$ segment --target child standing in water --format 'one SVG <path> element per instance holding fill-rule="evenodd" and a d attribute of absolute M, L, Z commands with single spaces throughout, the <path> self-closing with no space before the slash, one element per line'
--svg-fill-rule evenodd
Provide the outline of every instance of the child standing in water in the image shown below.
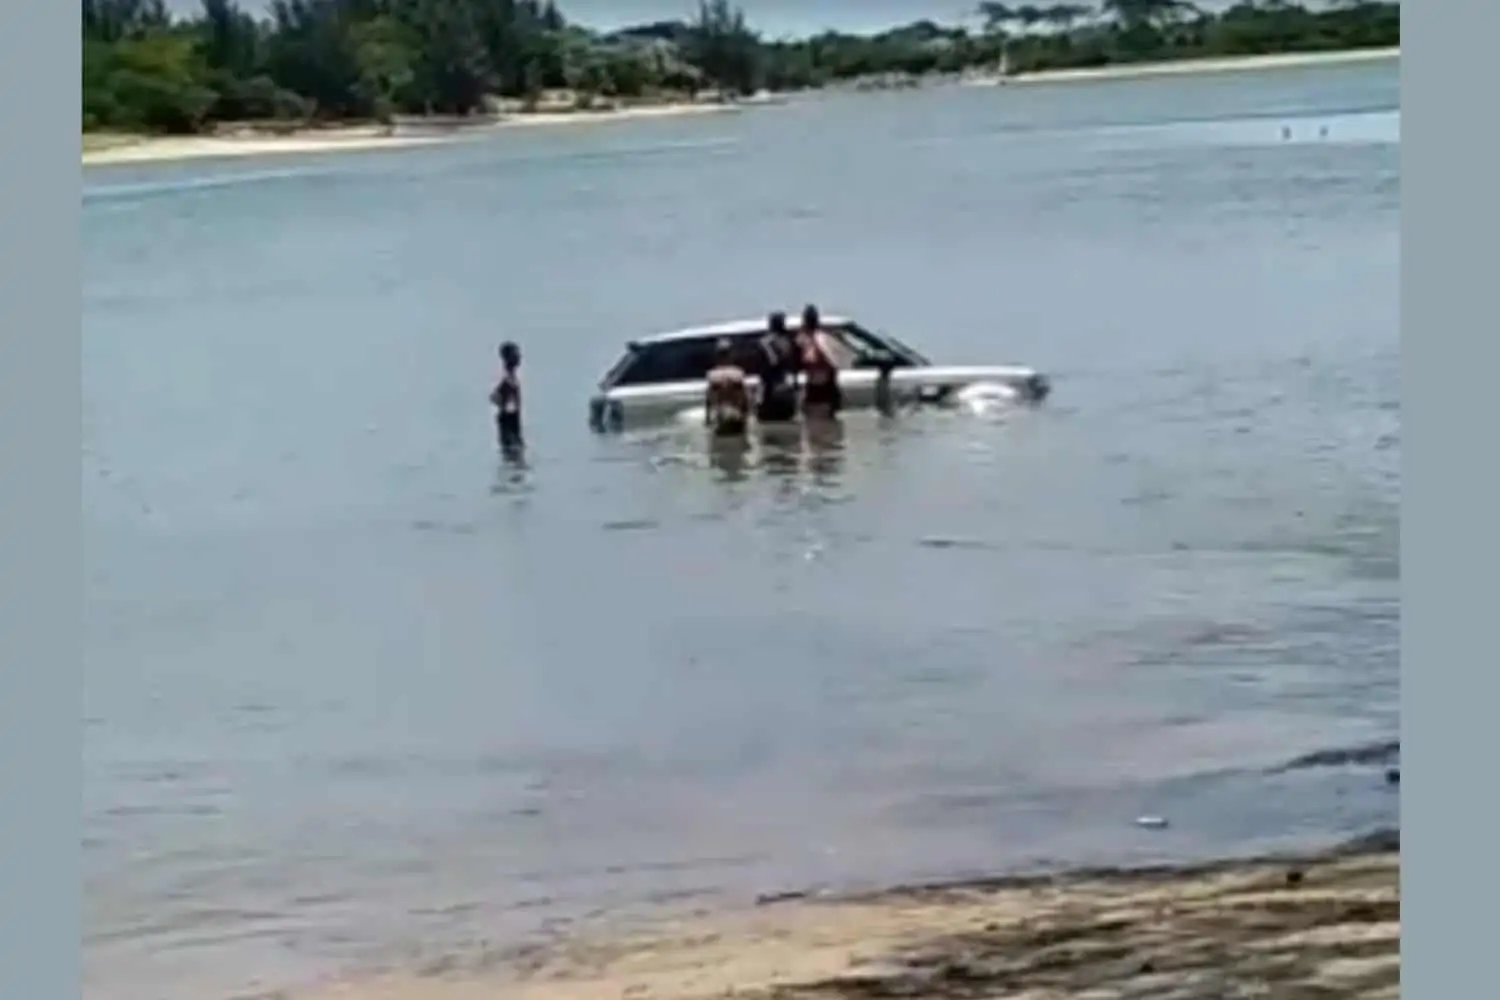
<path fill-rule="evenodd" d="M 508 341 L 500 345 L 498 352 L 502 367 L 502 376 L 490 395 L 491 404 L 495 406 L 498 442 L 503 453 L 510 455 L 518 454 L 524 447 L 521 420 L 521 389 L 519 377 L 521 354 L 519 347 L 513 342 Z"/>

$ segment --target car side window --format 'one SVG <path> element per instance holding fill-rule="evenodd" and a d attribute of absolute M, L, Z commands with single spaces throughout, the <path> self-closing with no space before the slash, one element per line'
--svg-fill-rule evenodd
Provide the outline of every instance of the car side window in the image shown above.
<path fill-rule="evenodd" d="M 693 338 L 669 341 L 641 346 L 633 362 L 615 384 L 623 386 L 658 384 L 674 382 L 703 380 L 713 365 L 715 340 L 708 338 Z"/>

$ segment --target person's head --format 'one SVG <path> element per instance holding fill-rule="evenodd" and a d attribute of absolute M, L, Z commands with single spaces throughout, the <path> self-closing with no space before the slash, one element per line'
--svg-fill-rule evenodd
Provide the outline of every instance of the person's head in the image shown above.
<path fill-rule="evenodd" d="M 776 337 L 783 337 L 788 334 L 787 319 L 786 314 L 781 311 L 776 311 L 769 314 L 767 323 L 770 334 Z"/>
<path fill-rule="evenodd" d="M 807 304 L 802 312 L 801 325 L 802 331 L 809 334 L 818 331 L 821 325 L 820 313 L 815 305 Z"/>
<path fill-rule="evenodd" d="M 521 363 L 521 353 L 519 347 L 514 342 L 506 341 L 499 346 L 498 354 L 502 364 L 508 370 L 518 369 Z"/>
<path fill-rule="evenodd" d="M 714 358 L 716 366 L 728 366 L 733 364 L 734 358 L 734 347 L 732 341 L 727 338 L 721 338 L 715 343 L 714 352 Z"/>

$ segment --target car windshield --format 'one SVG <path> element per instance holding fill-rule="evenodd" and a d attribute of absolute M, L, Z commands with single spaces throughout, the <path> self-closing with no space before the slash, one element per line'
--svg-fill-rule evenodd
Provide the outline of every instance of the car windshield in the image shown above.
<path fill-rule="evenodd" d="M 846 327 L 827 327 L 821 331 L 823 335 L 820 339 L 824 350 L 835 366 L 840 369 L 855 368 L 869 352 L 867 348 L 858 341 L 850 337 Z"/>
<path fill-rule="evenodd" d="M 894 338 L 875 334 L 851 322 L 831 330 L 849 349 L 853 356 L 846 367 L 852 367 L 872 363 L 883 355 L 893 356 L 899 367 L 926 364 L 926 359 Z"/>
<path fill-rule="evenodd" d="M 913 365 L 930 365 L 929 359 L 924 355 L 910 347 L 908 344 L 889 334 L 882 334 L 881 338 L 886 344 L 888 348 L 893 348 L 897 354 L 906 357 Z"/>

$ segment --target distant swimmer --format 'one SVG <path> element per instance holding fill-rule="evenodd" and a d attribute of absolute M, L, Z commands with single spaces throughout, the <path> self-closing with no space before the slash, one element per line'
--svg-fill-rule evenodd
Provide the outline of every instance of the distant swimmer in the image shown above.
<path fill-rule="evenodd" d="M 521 414 L 522 404 L 519 371 L 521 363 L 521 351 L 515 343 L 508 341 L 500 346 L 498 352 L 502 367 L 501 377 L 490 395 L 490 401 L 496 410 L 496 423 L 498 440 L 501 450 L 508 455 L 514 455 L 524 448 Z"/>
<path fill-rule="evenodd" d="M 1283 126 L 1281 132 L 1281 137 L 1283 141 L 1290 140 L 1291 136 L 1291 129 L 1287 126 Z"/>
<path fill-rule="evenodd" d="M 727 339 L 722 339 L 715 345 L 714 366 L 708 373 L 705 394 L 705 421 L 716 437 L 743 437 L 747 434 L 751 403 L 745 370 L 735 363 L 733 344 Z"/>
<path fill-rule="evenodd" d="M 781 423 L 793 421 L 797 415 L 797 388 L 794 376 L 801 363 L 796 341 L 788 330 L 785 313 L 775 312 L 768 317 L 768 333 L 761 343 L 761 348 L 765 356 L 760 381 L 761 389 L 756 418 L 762 423 Z"/>

